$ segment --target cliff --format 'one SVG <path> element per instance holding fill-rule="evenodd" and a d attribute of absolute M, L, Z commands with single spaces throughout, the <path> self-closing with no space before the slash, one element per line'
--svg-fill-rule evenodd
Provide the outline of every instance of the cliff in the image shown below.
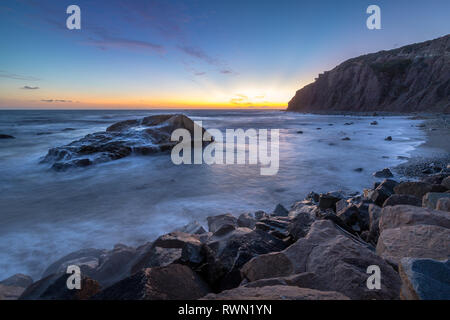
<path fill-rule="evenodd" d="M 440 38 L 402 47 L 397 49 L 369 54 L 347 60 L 331 70 L 319 75 L 314 82 L 297 91 L 295 95 L 288 104 L 288 111 L 307 112 L 346 111 L 429 112 L 441 112 L 450 113 L 450 34 Z"/>

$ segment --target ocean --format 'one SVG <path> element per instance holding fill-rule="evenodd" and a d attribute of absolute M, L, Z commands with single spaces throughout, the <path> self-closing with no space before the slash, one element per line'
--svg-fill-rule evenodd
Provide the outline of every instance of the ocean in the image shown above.
<path fill-rule="evenodd" d="M 376 179 L 371 175 L 374 171 L 400 164 L 425 140 L 424 133 L 416 126 L 422 122 L 403 117 L 316 115 L 264 110 L 53 110 L 2 110 L 0 114 L 0 134 L 14 135 L 15 139 L 0 139 L 0 280 L 19 272 L 28 274 L 37 280 L 48 265 L 64 255 L 79 249 L 88 247 L 111 249 L 115 244 L 140 245 L 195 220 L 205 224 L 207 216 L 225 213 L 238 214 L 260 210 L 271 212 L 279 202 L 288 208 L 297 200 L 303 199 L 310 191 L 325 192 L 336 190 L 352 193 L 372 186 Z M 101 131 L 115 122 L 128 119 L 135 119 L 162 113 L 182 113 L 197 121 L 202 121 L 204 127 L 219 129 L 280 129 L 279 172 L 272 176 L 262 176 L 258 165 L 173 165 L 169 153 L 147 156 L 133 156 L 101 164 L 59 172 L 51 170 L 49 164 L 39 163 L 50 148 L 67 144 L 90 133 Z M 393 141 L 385 141 L 386 136 L 392 136 Z M 375 119 L 379 125 L 369 125 Z M 344 136 L 352 139 L 343 142 Z M 355 168 L 364 168 L 360 173 Z"/>

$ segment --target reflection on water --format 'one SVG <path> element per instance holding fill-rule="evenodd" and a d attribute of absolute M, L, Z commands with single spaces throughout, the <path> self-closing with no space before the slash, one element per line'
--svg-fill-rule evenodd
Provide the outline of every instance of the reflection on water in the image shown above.
<path fill-rule="evenodd" d="M 417 123 L 402 117 L 381 118 L 305 115 L 275 111 L 183 111 L 194 120 L 201 120 L 206 128 L 226 129 L 231 128 L 280 129 L 280 168 L 276 176 L 261 176 L 258 165 L 173 165 L 168 154 L 144 157 L 131 157 L 87 168 L 76 169 L 65 172 L 55 172 L 39 162 L 49 148 L 68 143 L 89 133 L 103 130 L 112 123 L 125 119 L 138 118 L 161 112 L 155 111 L 0 111 L 0 133 L 15 135 L 16 139 L 0 140 L 0 279 L 18 272 L 30 274 L 36 278 L 49 263 L 63 255 L 84 247 L 110 248 L 117 243 L 136 245 L 194 220 L 204 221 L 206 216 L 228 212 L 238 214 L 247 211 L 265 210 L 270 212 L 279 202 L 288 207 L 311 191 L 322 192 L 341 189 L 350 193 L 371 185 L 373 171 L 400 163 L 396 156 L 407 156 L 423 139 L 422 133 L 413 124 Z M 383 139 L 390 134 L 394 141 L 387 142 Z M 361 166 L 364 170 L 360 173 L 353 170 Z M 369 125 L 375 119 L 379 122 L 377 126 Z M 350 137 L 350 141 L 343 141 L 342 137 Z M 351 121 L 354 125 L 344 125 Z"/>

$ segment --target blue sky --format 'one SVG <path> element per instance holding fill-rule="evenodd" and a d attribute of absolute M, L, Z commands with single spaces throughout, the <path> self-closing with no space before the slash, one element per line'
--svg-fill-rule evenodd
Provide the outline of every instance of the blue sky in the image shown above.
<path fill-rule="evenodd" d="M 108 1 L 66 0 L 3 0 L 0 4 L 0 108 L 38 107 L 43 108 L 103 108 L 202 107 L 284 107 L 297 90 L 315 79 L 317 74 L 330 69 L 346 59 L 363 54 L 436 38 L 450 33 L 450 1 L 299 1 L 233 1 L 168 1 L 112 0 Z M 382 30 L 370 30 L 366 28 L 366 8 L 372 4 L 380 5 Z M 81 30 L 67 30 L 66 25 L 66 7 L 76 3 L 81 9 Z"/>

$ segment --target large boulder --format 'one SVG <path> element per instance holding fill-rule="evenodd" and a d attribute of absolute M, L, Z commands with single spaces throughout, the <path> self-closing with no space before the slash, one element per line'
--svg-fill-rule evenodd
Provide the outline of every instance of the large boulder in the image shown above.
<path fill-rule="evenodd" d="M 202 263 L 204 259 L 204 255 L 202 251 L 202 243 L 199 235 L 189 234 L 181 232 L 171 232 L 171 233 L 163 235 L 153 242 L 153 243 L 139 258 L 133 265 L 130 270 L 131 275 L 132 274 L 139 271 L 140 269 L 153 267 L 166 266 L 173 263 L 186 264 L 192 266 L 196 266 Z"/>
<path fill-rule="evenodd" d="M 343 198 L 343 195 L 339 192 L 331 192 L 324 194 L 320 194 L 319 199 L 319 203 L 318 205 L 321 210 L 332 209 L 336 212 L 336 203 Z"/>
<path fill-rule="evenodd" d="M 214 233 L 218 231 L 222 228 L 227 229 L 233 229 L 237 227 L 238 225 L 238 219 L 232 215 L 230 214 L 221 214 L 223 215 L 219 215 L 207 217 L 208 228 L 210 232 Z"/>
<path fill-rule="evenodd" d="M 450 199 L 448 198 L 440 198 L 437 203 L 436 205 L 436 209 L 438 210 L 450 212 Z"/>
<path fill-rule="evenodd" d="M 113 285 L 105 289 L 92 298 L 96 300 L 192 300 L 200 298 L 210 292 L 208 285 L 194 272 L 188 266 L 177 264 L 173 264 L 163 267 L 158 267 L 143 269 L 129 277 L 124 279 Z"/>
<path fill-rule="evenodd" d="M 238 218 L 238 219 L 237 223 L 239 227 L 241 227 L 253 229 L 255 226 L 257 220 L 255 218 L 251 213 L 242 213 Z"/>
<path fill-rule="evenodd" d="M 397 206 L 387 206 L 382 209 L 379 225 L 380 231 L 391 228 L 396 228 L 402 226 L 421 225 L 433 225 L 450 228 L 450 216 L 446 212 L 413 206 L 405 205 L 399 205 Z"/>
<path fill-rule="evenodd" d="M 32 284 L 33 282 L 32 278 L 26 275 L 22 274 L 16 274 L 0 282 L 0 300 L 14 300 L 18 299 L 20 295 L 24 292 L 26 288 Z"/>
<path fill-rule="evenodd" d="M 271 216 L 269 217 L 263 218 L 258 221 L 255 226 L 256 229 L 264 231 L 280 239 L 286 239 L 289 235 L 288 229 L 291 225 L 290 218 L 281 216 Z"/>
<path fill-rule="evenodd" d="M 432 209 L 436 209 L 437 207 L 437 203 L 440 199 L 445 198 L 450 199 L 450 193 L 444 193 L 430 192 L 426 194 L 425 194 L 422 200 L 422 206 L 425 207 Z"/>
<path fill-rule="evenodd" d="M 172 149 L 179 141 L 171 141 L 171 135 L 174 130 L 179 129 L 185 129 L 189 131 L 191 135 L 192 143 L 194 140 L 194 129 L 202 134 L 206 131 L 189 118 L 181 114 L 165 114 L 151 116 L 135 120 L 127 120 L 116 123 L 107 128 L 105 132 L 98 132 L 87 135 L 84 137 L 67 145 L 51 148 L 42 161 L 42 162 L 51 164 L 53 169 L 58 170 L 65 170 L 71 167 L 80 167 L 120 159 L 128 156 L 132 154 L 149 155 L 163 151 Z M 211 137 L 208 132 L 208 137 Z"/>
<path fill-rule="evenodd" d="M 243 265 L 251 259 L 256 256 L 270 252 L 275 252 L 283 250 L 286 246 L 285 242 L 259 229 L 252 230 L 247 228 L 238 228 L 227 234 L 223 235 L 214 235 L 209 239 L 204 248 L 206 255 L 206 262 L 202 267 L 202 274 L 209 284 L 216 290 L 222 290 L 237 287 L 242 281 L 240 270 Z"/>
<path fill-rule="evenodd" d="M 271 286 L 257 287 L 240 287 L 233 289 L 224 291 L 218 294 L 209 294 L 201 300 L 348 300 L 348 297 L 338 292 L 324 291 L 320 291 L 312 289 L 296 287 L 297 286 L 276 285 Z"/>
<path fill-rule="evenodd" d="M 67 281 L 70 275 L 71 274 L 65 274 L 57 273 L 45 277 L 29 286 L 22 294 L 19 298 L 19 300 L 87 300 L 100 291 L 101 287 L 98 282 L 82 274 L 81 277 L 81 289 L 68 289 L 67 285 Z"/>
<path fill-rule="evenodd" d="M 80 268 L 81 274 L 99 282 L 102 287 L 106 287 L 130 275 L 133 267 L 152 246 L 148 243 L 137 248 L 129 247 L 118 243 L 112 250 L 96 249 L 84 249 L 68 254 L 52 264 L 44 271 L 42 278 L 55 274 L 65 273 L 69 265 L 76 265 Z"/>
<path fill-rule="evenodd" d="M 402 258 L 409 257 L 439 259 L 445 259 L 450 257 L 450 229 L 434 225 L 426 225 L 420 224 L 418 225 L 408 225 L 395 228 L 384 229 L 381 233 L 378 240 L 376 250 L 377 254 L 387 260 L 393 263 L 398 264 Z"/>
<path fill-rule="evenodd" d="M 206 233 L 206 231 L 201 224 L 197 221 L 193 221 L 188 224 L 182 227 L 175 230 L 175 231 L 192 234 L 202 234 Z"/>
<path fill-rule="evenodd" d="M 450 261 L 449 259 L 441 261 L 430 259 L 405 258 L 401 260 L 399 268 L 400 275 L 403 283 L 401 293 L 402 299 L 411 300 L 450 300 Z"/>
<path fill-rule="evenodd" d="M 335 226 L 333 222 L 326 220 L 321 220 L 313 223 L 308 234 L 281 252 L 265 254 L 254 258 L 244 265 L 242 272 L 245 278 L 250 282 L 268 278 L 283 277 L 306 272 L 314 272 L 326 286 L 322 290 L 337 291 L 353 299 L 395 299 L 399 297 L 400 281 L 398 275 L 392 267 L 372 251 L 369 245 L 352 237 Z M 372 265 L 380 266 L 382 276 L 381 290 L 368 290 L 366 283 L 368 277 L 367 268 Z"/>
<path fill-rule="evenodd" d="M 427 193 L 432 191 L 432 185 L 424 182 L 403 182 L 394 187 L 394 190 L 396 194 L 404 194 L 414 196 L 420 199 Z"/>
<path fill-rule="evenodd" d="M 422 206 L 422 200 L 414 196 L 405 194 L 394 194 L 388 197 L 384 202 L 382 206 L 384 207 L 388 206 L 403 205 L 410 205 L 420 207 Z"/>

